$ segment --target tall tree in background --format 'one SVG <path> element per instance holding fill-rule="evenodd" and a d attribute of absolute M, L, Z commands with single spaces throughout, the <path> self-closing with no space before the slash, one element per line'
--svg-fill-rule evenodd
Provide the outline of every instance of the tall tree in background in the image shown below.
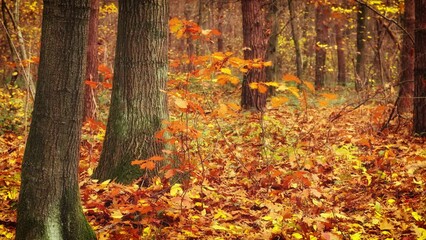
<path fill-rule="evenodd" d="M 344 28 L 346 20 L 346 16 L 343 14 L 339 14 L 335 13 L 334 25 L 337 56 L 337 69 L 338 73 L 337 78 L 337 84 L 341 86 L 345 86 L 346 84 L 346 59 L 345 55 L 346 49 L 346 43 L 344 33 Z M 346 1 L 344 1 L 341 3 L 345 8 L 346 6 Z"/>
<path fill-rule="evenodd" d="M 266 16 L 267 26 L 269 26 L 270 35 L 267 46 L 266 61 L 272 61 L 273 65 L 270 67 L 266 68 L 266 81 L 275 81 L 278 73 L 278 63 L 277 65 L 278 54 L 277 50 L 278 46 L 278 33 L 279 29 L 278 6 L 278 0 L 270 0 L 269 5 L 268 11 Z M 274 88 L 270 88 L 270 94 Z"/>
<path fill-rule="evenodd" d="M 328 18 L 328 9 L 323 4 L 325 3 L 320 3 L 316 6 L 315 15 L 315 29 L 316 33 L 315 60 L 315 89 L 321 89 L 324 85 L 325 81 L 326 63 L 326 50 L 324 46 L 321 46 L 328 43 L 328 28 L 327 24 Z"/>
<path fill-rule="evenodd" d="M 78 178 L 78 168 L 84 91 L 83 84 L 83 78 L 85 70 L 89 12 L 90 6 L 88 0 L 44 0 L 40 61 L 38 77 L 38 81 L 31 126 L 24 155 L 21 177 L 21 187 L 19 197 L 16 239 L 97 239 L 84 217 L 80 201 Z"/>
<path fill-rule="evenodd" d="M 360 92 L 368 84 L 368 80 L 366 75 L 365 66 L 366 62 L 365 49 L 365 44 L 367 33 L 366 28 L 366 24 L 367 8 L 365 4 L 360 3 L 358 4 L 357 21 L 357 29 L 356 46 L 357 50 L 355 71 L 356 73 L 355 89 Z"/>
<path fill-rule="evenodd" d="M 404 33 L 401 54 L 401 73 L 399 83 L 399 93 L 398 100 L 397 104 L 399 113 L 405 113 L 412 112 L 413 107 L 413 103 L 414 83 L 414 44 L 411 38 L 414 38 L 415 18 L 415 13 L 414 0 L 405 0 L 404 22 L 404 26 L 407 32 Z"/>
<path fill-rule="evenodd" d="M 302 78 L 303 71 L 302 60 L 302 54 L 300 44 L 300 35 L 297 22 L 295 11 L 295 2 L 292 0 L 288 0 L 288 4 L 290 20 L 291 29 L 293 42 L 295 47 L 296 66 L 297 72 L 296 74 L 298 78 Z"/>
<path fill-rule="evenodd" d="M 414 116 L 413 121 L 414 129 L 414 133 L 425 138 L 426 134 L 426 13 L 426 0 L 415 0 L 415 49 L 414 86 Z"/>
<path fill-rule="evenodd" d="M 101 180 L 114 179 L 118 182 L 127 184 L 144 174 L 138 166 L 132 166 L 131 162 L 138 159 L 142 160 L 153 156 L 162 154 L 163 145 L 154 138 L 155 133 L 162 128 L 162 121 L 168 118 L 167 100 L 165 92 L 168 68 L 168 5 L 168 0 L 151 0 L 147 1 L 133 0 L 120 0 L 114 77 L 110 111 L 105 140 L 99 164 L 94 173 L 93 177 Z"/>
<path fill-rule="evenodd" d="M 217 0 L 217 30 L 221 32 L 221 34 L 218 38 L 217 43 L 217 51 L 219 52 L 223 52 L 224 50 L 224 40 L 222 30 L 223 32 L 223 23 L 225 19 L 224 16 L 224 7 L 225 3 L 224 0 Z"/>
<path fill-rule="evenodd" d="M 248 60 L 259 59 L 265 60 L 266 58 L 268 40 L 270 34 L 266 25 L 265 16 L 266 10 L 262 8 L 269 6 L 269 1 L 251 0 L 241 0 L 242 10 L 243 34 L 244 59 Z M 256 89 L 251 89 L 249 84 L 255 82 L 264 82 L 266 79 L 266 71 L 265 67 L 260 69 L 250 69 L 248 73 L 244 76 L 242 85 L 241 106 L 245 109 L 254 109 L 258 111 L 262 111 L 265 108 L 266 104 L 267 93 L 261 93 Z"/>
<path fill-rule="evenodd" d="M 89 21 L 89 33 L 88 38 L 87 59 L 86 76 L 85 80 L 88 80 L 92 82 L 99 82 L 98 67 L 98 27 L 99 5 L 99 0 L 91 0 L 90 16 Z M 89 85 L 85 85 L 84 108 L 84 120 L 91 119 L 96 119 L 96 108 L 95 93 L 95 89 Z"/>

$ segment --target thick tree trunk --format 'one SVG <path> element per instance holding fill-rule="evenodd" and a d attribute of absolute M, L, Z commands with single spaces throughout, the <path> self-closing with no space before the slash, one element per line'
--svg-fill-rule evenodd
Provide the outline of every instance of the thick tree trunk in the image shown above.
<path fill-rule="evenodd" d="M 244 59 L 251 60 L 260 58 L 265 61 L 266 57 L 267 45 L 269 37 L 265 20 L 265 12 L 262 8 L 263 5 L 267 6 L 266 1 L 254 0 L 242 0 L 243 37 L 244 51 Z M 251 89 L 249 84 L 253 82 L 264 82 L 266 79 L 266 68 L 260 69 L 251 69 L 244 77 L 242 85 L 241 106 L 245 109 L 250 109 L 262 112 L 266 105 L 267 93 L 261 93 L 256 89 Z"/>
<path fill-rule="evenodd" d="M 345 53 L 346 45 L 344 40 L 342 28 L 342 24 L 336 22 L 335 27 L 335 34 L 337 49 L 338 72 L 337 81 L 338 85 L 343 86 L 347 85 L 346 84 L 346 62 Z"/>
<path fill-rule="evenodd" d="M 111 179 L 127 184 L 139 177 L 144 173 L 138 166 L 132 166 L 130 161 L 146 159 L 156 155 L 162 155 L 163 145 L 155 139 L 154 134 L 162 128 L 162 121 L 168 118 L 167 102 L 165 93 L 168 67 L 168 0 L 152 0 L 148 1 L 132 0 L 120 0 L 118 26 L 116 56 L 111 105 L 105 140 L 98 167 L 96 169 L 93 177 L 102 180 Z"/>
<path fill-rule="evenodd" d="M 327 11 L 326 7 L 319 4 L 316 8 L 316 18 L 315 22 L 316 36 L 316 44 L 315 51 L 316 55 L 315 60 L 315 89 L 319 89 L 323 88 L 325 83 L 326 61 L 326 50 L 322 45 L 328 43 L 328 29 L 326 21 L 327 21 Z"/>
<path fill-rule="evenodd" d="M 78 179 L 78 167 L 83 105 L 83 78 L 85 70 L 88 23 L 89 15 L 89 0 L 44 0 L 40 62 L 37 89 L 31 126 L 23 161 L 21 177 L 21 187 L 18 208 L 16 239 L 95 239 L 96 237 L 85 219 L 80 202 Z"/>
<path fill-rule="evenodd" d="M 86 76 L 85 80 L 88 80 L 94 82 L 99 82 L 98 67 L 98 26 L 99 4 L 99 0 L 91 0 L 91 5 L 89 23 L 88 45 L 87 52 L 87 59 Z M 84 108 L 84 120 L 91 119 L 96 119 L 96 102 L 95 98 L 96 96 L 94 88 L 89 85 L 85 85 Z"/>
<path fill-rule="evenodd" d="M 357 39 L 356 43 L 357 51 L 355 71 L 356 71 L 356 76 L 355 89 L 358 91 L 360 91 L 367 86 L 368 82 L 365 69 L 366 60 L 365 51 L 366 31 L 366 5 L 359 3 L 359 8 L 357 14 Z"/>
<path fill-rule="evenodd" d="M 414 85 L 414 116 L 413 120 L 414 128 L 414 133 L 419 136 L 426 137 L 426 13 L 426 0 L 415 0 L 415 61 L 414 76 L 415 80 Z"/>
<path fill-rule="evenodd" d="M 294 1 L 292 0 L 288 0 L 289 14 L 290 18 L 290 22 L 292 33 L 292 37 L 295 48 L 296 65 L 297 73 L 296 71 L 297 77 L 302 78 L 303 71 L 302 54 L 300 46 L 300 36 L 299 31 L 297 27 L 297 23 L 295 11 Z"/>
<path fill-rule="evenodd" d="M 413 39 L 414 37 L 415 19 L 415 15 L 414 0 L 405 0 L 405 7 L 404 18 L 405 28 L 408 32 L 404 33 L 401 54 L 401 73 L 399 83 L 399 97 L 397 105 L 399 113 L 405 113 L 412 112 L 413 106 L 414 80 L 414 44 L 408 34 L 406 33 L 410 34 Z"/>

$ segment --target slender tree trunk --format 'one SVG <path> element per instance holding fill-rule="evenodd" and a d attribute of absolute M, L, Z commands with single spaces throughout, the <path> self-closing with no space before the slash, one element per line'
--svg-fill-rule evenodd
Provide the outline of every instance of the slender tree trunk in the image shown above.
<path fill-rule="evenodd" d="M 400 113 L 405 113 L 412 112 L 413 106 L 414 82 L 414 44 L 408 34 L 414 39 L 415 15 L 414 0 L 405 0 L 404 22 L 407 33 L 404 33 L 403 40 L 403 44 L 401 52 L 401 73 L 399 83 L 399 98 L 397 104 L 399 114 Z"/>
<path fill-rule="evenodd" d="M 242 0 L 243 35 L 243 43 L 245 48 L 244 53 L 244 59 L 251 60 L 259 58 L 263 60 L 266 60 L 267 45 L 269 37 L 268 29 L 265 23 L 265 12 L 262 8 L 262 5 L 268 6 L 265 1 L 255 0 Z M 249 84 L 253 82 L 264 82 L 266 79 L 266 68 L 260 69 L 251 69 L 244 77 L 242 86 L 241 105 L 244 109 L 251 109 L 261 111 L 265 108 L 266 104 L 267 93 L 261 93 L 256 89 L 251 89 Z"/>
<path fill-rule="evenodd" d="M 266 21 L 268 26 L 270 26 L 270 36 L 268 41 L 266 57 L 266 61 L 272 61 L 273 65 L 270 67 L 266 68 L 266 81 L 276 81 L 277 76 L 278 72 L 277 55 L 278 33 L 278 26 L 279 22 L 277 14 L 278 14 L 278 0 L 270 0 L 269 7 Z M 273 88 L 270 88 L 269 94 L 273 94 Z"/>
<path fill-rule="evenodd" d="M 85 71 L 89 8 L 89 0 L 45 0 L 43 14 L 40 62 L 37 89 L 31 126 L 23 160 L 18 208 L 16 239 L 20 240 L 37 239 L 97 239 L 84 217 L 80 201 L 78 181 L 78 169 L 83 103 L 83 78 Z"/>
<path fill-rule="evenodd" d="M 414 133 L 419 136 L 426 137 L 426 13 L 426 0 L 415 0 L 415 61 L 414 76 L 415 80 L 414 85 L 414 116 L 413 121 L 414 129 Z"/>
<path fill-rule="evenodd" d="M 326 49 L 322 46 L 320 46 L 328 43 L 328 30 L 326 20 L 327 22 L 327 11 L 325 6 L 319 4 L 316 8 L 316 18 L 315 22 L 316 36 L 316 46 L 315 51 L 316 55 L 315 60 L 315 89 L 319 89 L 323 88 L 325 83 L 326 61 Z"/>
<path fill-rule="evenodd" d="M 218 16 L 217 19 L 217 28 L 221 33 L 222 34 L 218 37 L 217 44 L 217 48 L 218 52 L 223 52 L 224 50 L 224 45 L 223 30 L 224 12 L 223 14 L 224 7 L 223 9 L 224 4 L 223 0 L 218 0 L 217 3 Z"/>
<path fill-rule="evenodd" d="M 87 53 L 87 59 L 86 76 L 85 80 L 88 80 L 94 82 L 99 82 L 98 67 L 98 26 L 99 4 L 99 0 L 91 0 L 91 4 L 89 24 L 88 44 Z M 85 85 L 84 108 L 84 120 L 91 119 L 96 119 L 96 103 L 95 96 L 96 98 L 95 89 L 89 85 Z"/>
<path fill-rule="evenodd" d="M 359 8 L 357 14 L 357 37 L 356 46 L 357 48 L 356 63 L 355 69 L 356 73 L 355 90 L 360 91 L 367 86 L 368 82 L 365 69 L 366 60 L 365 51 L 366 31 L 366 10 L 367 10 L 365 5 L 360 3 Z"/>
<path fill-rule="evenodd" d="M 337 81 L 338 85 L 343 86 L 347 85 L 346 84 L 346 63 L 345 52 L 346 46 L 343 35 L 342 26 L 338 21 L 335 25 L 335 34 L 337 49 L 338 72 Z"/>
<path fill-rule="evenodd" d="M 163 144 L 157 141 L 153 135 L 162 128 L 162 121 L 168 118 L 167 102 L 165 93 L 168 68 L 168 4 L 168 0 L 152 0 L 148 1 L 132 0 L 120 0 L 114 77 L 110 112 L 104 145 L 101 155 L 99 164 L 94 173 L 93 177 L 101 180 L 112 179 L 122 183 L 128 184 L 145 173 L 137 166 L 131 165 L 132 160 L 144 160 L 156 155 L 162 155 Z"/>
<path fill-rule="evenodd" d="M 292 33 L 292 37 L 295 48 L 295 50 L 297 77 L 301 79 L 302 78 L 303 70 L 302 56 L 300 44 L 300 35 L 297 27 L 297 23 L 295 11 L 294 2 L 293 0 L 288 0 L 289 13 L 290 17 L 290 22 Z"/>

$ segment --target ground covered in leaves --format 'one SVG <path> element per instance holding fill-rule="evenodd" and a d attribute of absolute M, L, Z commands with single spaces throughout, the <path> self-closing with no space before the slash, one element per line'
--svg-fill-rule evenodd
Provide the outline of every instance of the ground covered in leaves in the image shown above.
<path fill-rule="evenodd" d="M 426 147 L 424 139 L 411 137 L 409 119 L 398 118 L 390 122 L 390 127 L 380 132 L 381 125 L 386 121 L 390 107 L 369 103 L 358 107 L 342 104 L 301 108 L 285 105 L 267 110 L 264 114 L 241 112 L 235 104 L 225 103 L 197 117 L 177 114 L 174 119 L 184 118 L 188 128 L 187 135 L 179 135 L 177 150 L 185 163 L 184 170 L 187 178 L 179 183 L 169 184 L 172 172 L 168 171 L 147 186 L 139 181 L 128 187 L 112 182 L 98 182 L 90 178 L 99 158 L 104 132 L 104 125 L 94 122 L 85 123 L 81 151 L 80 174 L 80 191 L 85 214 L 100 239 L 426 239 Z M 0 137 L 0 239 L 13 239 L 16 225 L 16 210 L 20 181 L 20 170 L 25 144 L 25 138 L 13 130 L 5 130 Z"/>

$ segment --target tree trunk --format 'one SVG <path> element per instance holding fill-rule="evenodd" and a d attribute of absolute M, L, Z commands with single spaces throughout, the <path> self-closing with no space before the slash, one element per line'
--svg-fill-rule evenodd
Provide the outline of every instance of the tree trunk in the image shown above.
<path fill-rule="evenodd" d="M 343 86 L 347 85 L 346 84 L 346 62 L 345 53 L 346 45 L 344 40 L 342 28 L 342 24 L 338 22 L 335 25 L 335 34 L 337 49 L 338 72 L 337 81 L 338 85 Z"/>
<path fill-rule="evenodd" d="M 290 22 L 292 33 L 292 37 L 295 48 L 296 66 L 297 71 L 296 73 L 298 78 L 300 79 L 302 78 L 303 70 L 302 55 L 300 45 L 300 35 L 297 26 L 294 2 L 293 0 L 288 0 L 289 14 L 290 18 Z"/>
<path fill-rule="evenodd" d="M 414 0 L 405 0 L 404 22 L 407 33 L 404 33 L 401 54 L 401 73 L 399 83 L 399 98 L 397 104 L 399 114 L 400 113 L 405 113 L 412 112 L 413 106 L 413 101 L 412 99 L 414 91 L 414 44 L 408 34 L 410 34 L 412 38 L 414 38 L 415 16 Z"/>
<path fill-rule="evenodd" d="M 272 61 L 273 65 L 270 67 L 266 68 L 266 81 L 276 81 L 277 73 L 278 73 L 277 54 L 278 32 L 278 22 L 279 22 L 277 14 L 278 14 L 278 0 L 270 0 L 269 7 L 266 21 L 268 26 L 270 26 L 270 36 L 268 41 L 266 57 L 266 61 Z M 269 94 L 273 94 L 273 88 L 270 88 Z"/>
<path fill-rule="evenodd" d="M 224 6 L 224 0 L 218 0 L 217 3 L 217 9 L 218 13 L 217 22 L 217 28 L 221 33 L 221 34 L 218 38 L 217 43 L 217 51 L 219 52 L 223 52 L 224 50 L 224 42 L 223 33 L 222 33 L 223 29 L 224 13 L 223 14 Z"/>
<path fill-rule="evenodd" d="M 83 78 L 85 70 L 89 9 L 89 0 L 44 0 L 40 61 L 37 89 L 31 126 L 24 155 L 21 177 L 21 186 L 19 198 L 16 239 L 97 239 L 84 217 L 80 201 L 78 181 L 78 169 L 83 103 Z"/>
<path fill-rule="evenodd" d="M 426 136 L 426 13 L 426 0 L 415 0 L 415 57 L 414 80 L 415 78 L 414 87 L 414 119 L 413 117 L 414 133 L 417 135 L 424 137 Z"/>
<path fill-rule="evenodd" d="M 148 1 L 132 0 L 120 0 L 119 5 L 119 11 L 116 56 L 111 105 L 105 140 L 99 164 L 94 173 L 93 177 L 101 180 L 112 179 L 122 183 L 128 184 L 145 173 L 137 166 L 132 166 L 130 161 L 147 159 L 155 155 L 162 155 L 163 144 L 157 141 L 154 136 L 156 132 L 162 128 L 162 121 L 168 118 L 167 102 L 165 93 L 168 67 L 168 0 L 152 0 Z"/>
<path fill-rule="evenodd" d="M 366 61 L 365 51 L 366 31 L 366 5 L 359 3 L 359 8 L 357 14 L 357 37 L 356 46 L 357 48 L 356 63 L 355 69 L 356 73 L 356 78 L 355 87 L 356 91 L 360 91 L 367 86 L 368 82 L 366 75 L 365 67 Z"/>
<path fill-rule="evenodd" d="M 262 5 L 268 5 L 264 1 L 256 0 L 242 0 L 243 39 L 244 48 L 244 59 L 251 60 L 260 58 L 265 61 L 266 57 L 267 46 L 269 35 L 265 22 L 265 12 L 262 8 Z M 267 93 L 261 93 L 256 89 L 251 89 L 249 84 L 255 82 L 264 82 L 266 79 L 266 71 L 265 67 L 260 69 L 250 69 L 243 79 L 242 87 L 241 104 L 242 108 L 247 110 L 251 109 L 262 112 L 266 105 Z"/>
<path fill-rule="evenodd" d="M 316 55 L 315 60 L 315 87 L 317 90 L 323 88 L 325 83 L 326 61 L 326 50 L 322 45 L 328 44 L 328 29 L 326 21 L 327 21 L 327 10 L 325 6 L 319 4 L 316 8 L 316 18 L 315 22 L 316 38 L 316 44 L 315 51 Z"/>
<path fill-rule="evenodd" d="M 87 57 L 86 76 L 85 80 L 88 80 L 94 82 L 99 82 L 98 67 L 98 26 L 99 4 L 99 0 L 91 0 L 91 5 L 89 23 L 88 45 L 87 52 Z M 95 89 L 89 85 L 85 85 L 84 108 L 84 120 L 92 119 L 96 119 L 96 110 Z"/>

